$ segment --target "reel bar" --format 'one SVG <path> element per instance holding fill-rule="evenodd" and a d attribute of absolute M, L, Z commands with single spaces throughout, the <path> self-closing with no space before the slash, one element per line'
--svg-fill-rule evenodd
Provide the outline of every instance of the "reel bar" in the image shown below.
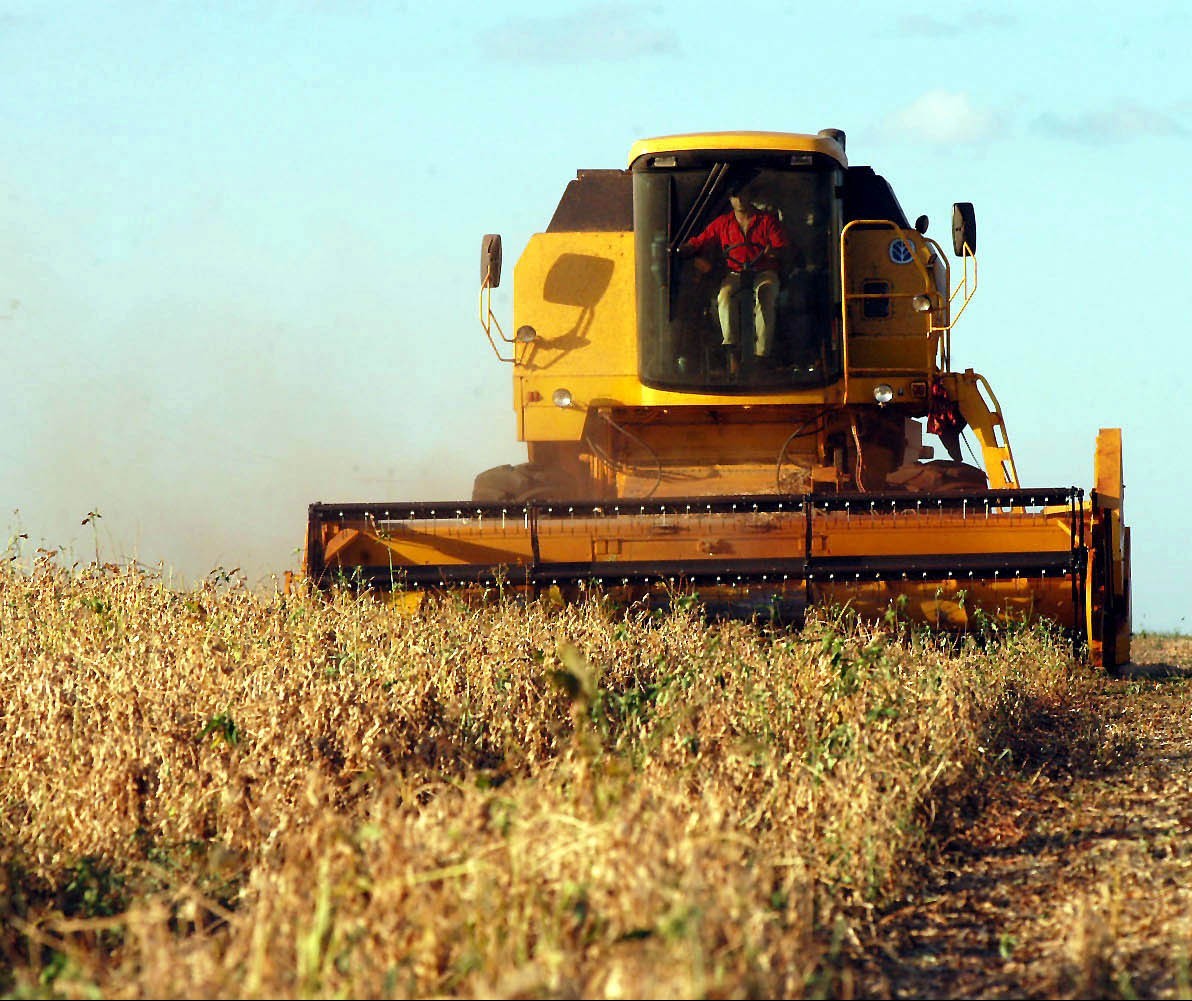
<path fill-rule="evenodd" d="M 374 503 L 312 503 L 308 509 L 311 524 L 366 520 L 378 522 L 424 521 L 455 519 L 602 517 L 653 515 L 802 512 L 806 509 L 878 514 L 936 510 L 940 511 L 965 510 L 975 513 L 991 510 L 1079 504 L 1085 494 L 1081 487 L 1056 487 L 1050 488 L 993 490 L 958 493 L 903 493 L 773 494 L 631 500 L 534 501 L 523 503 L 446 501 Z"/>
<path fill-rule="evenodd" d="M 321 583 L 332 584 L 338 576 L 345 584 L 384 590 L 407 588 L 499 585 L 545 587 L 590 581 L 610 585 L 643 584 L 668 582 L 732 587 L 749 584 L 801 584 L 806 582 L 994 580 L 1053 576 L 1058 579 L 1080 572 L 1081 559 L 1079 551 L 1010 553 L 958 556 L 926 556 L 907 560 L 899 557 L 785 559 L 758 561 L 714 560 L 687 560 L 668 562 L 629 562 L 563 563 L 539 565 L 485 565 L 357 566 L 329 572 Z"/>

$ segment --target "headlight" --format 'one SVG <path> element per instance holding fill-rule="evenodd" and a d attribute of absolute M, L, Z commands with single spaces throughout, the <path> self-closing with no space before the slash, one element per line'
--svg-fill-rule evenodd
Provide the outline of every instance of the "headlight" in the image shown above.
<path fill-rule="evenodd" d="M 518 343 L 526 344 L 535 342 L 538 336 L 536 330 L 532 326 L 524 325 L 516 329 L 515 338 Z"/>
<path fill-rule="evenodd" d="M 554 391 L 552 395 L 552 401 L 557 407 L 564 408 L 570 408 L 573 404 L 573 398 L 571 393 L 568 389 L 560 388 Z"/>
<path fill-rule="evenodd" d="M 878 384 L 874 389 L 874 398 L 879 406 L 884 406 L 892 401 L 894 396 L 894 392 L 891 386 L 887 384 Z"/>
<path fill-rule="evenodd" d="M 912 297 L 912 306 L 915 311 L 920 312 L 927 312 L 931 310 L 932 306 L 929 296 L 922 294 Z"/>

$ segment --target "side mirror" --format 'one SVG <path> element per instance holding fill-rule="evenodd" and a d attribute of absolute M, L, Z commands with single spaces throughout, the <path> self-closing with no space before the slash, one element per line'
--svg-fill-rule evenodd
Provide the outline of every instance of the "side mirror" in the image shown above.
<path fill-rule="evenodd" d="M 928 229 L 929 223 L 928 216 L 924 214 L 919 216 L 916 220 L 914 226 L 915 230 L 921 235 L 925 235 Z"/>
<path fill-rule="evenodd" d="M 481 267 L 480 274 L 482 286 L 493 288 L 499 287 L 502 267 L 502 242 L 500 234 L 485 234 L 482 239 Z"/>
<path fill-rule="evenodd" d="M 975 212 L 972 203 L 955 203 L 953 207 L 953 243 L 956 256 L 975 255 L 976 251 L 976 229 Z"/>

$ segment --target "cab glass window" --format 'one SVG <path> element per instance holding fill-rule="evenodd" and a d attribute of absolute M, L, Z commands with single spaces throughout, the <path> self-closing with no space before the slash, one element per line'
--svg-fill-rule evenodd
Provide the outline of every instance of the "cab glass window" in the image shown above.
<path fill-rule="evenodd" d="M 703 160 L 673 155 L 634 167 L 634 223 L 636 243 L 640 374 L 645 383 L 668 389 L 718 392 L 763 392 L 824 385 L 839 377 L 837 247 L 840 222 L 836 190 L 841 176 L 835 164 L 818 164 L 806 155 L 719 159 L 714 154 Z"/>

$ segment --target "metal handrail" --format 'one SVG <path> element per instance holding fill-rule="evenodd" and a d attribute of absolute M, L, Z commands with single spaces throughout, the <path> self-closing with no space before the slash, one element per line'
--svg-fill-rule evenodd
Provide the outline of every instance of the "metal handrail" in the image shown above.
<path fill-rule="evenodd" d="M 977 261 L 974 250 L 965 242 L 963 249 L 962 260 L 964 265 L 962 279 L 952 291 L 949 297 L 949 308 L 959 293 L 964 289 L 964 298 L 959 310 L 951 318 L 949 326 L 955 325 L 974 297 L 978 286 Z M 968 265 L 971 259 L 972 265 L 972 285 L 970 290 Z"/>
<path fill-rule="evenodd" d="M 855 227 L 879 227 L 892 230 L 912 251 L 912 262 L 918 270 L 923 282 L 924 291 L 931 296 L 940 294 L 933 282 L 923 257 L 918 252 L 918 243 L 932 251 L 927 260 L 934 256 L 943 265 L 946 287 L 951 291 L 951 277 L 950 264 L 940 245 L 934 240 L 916 231 L 907 230 L 889 219 L 856 219 L 846 224 L 841 233 L 840 260 L 842 322 L 842 348 L 844 371 L 844 400 L 848 399 L 850 366 L 849 359 L 850 324 L 848 306 L 850 302 L 876 298 L 896 299 L 911 298 L 921 293 L 850 293 L 849 287 L 846 245 L 848 233 Z M 936 353 L 942 368 L 948 370 L 950 363 L 950 331 L 956 320 L 950 317 L 950 306 L 957 293 L 950 291 L 947 297 L 938 308 L 932 308 L 927 334 L 928 338 L 938 337 Z M 936 323 L 936 314 L 945 311 L 945 323 Z M 973 291 L 967 293 L 964 306 L 968 304 L 976 287 L 974 274 Z M 964 288 L 967 290 L 967 263 Z"/>
<path fill-rule="evenodd" d="M 479 317 L 481 325 L 495 354 L 500 361 L 508 363 L 515 363 L 515 356 L 504 357 L 491 332 L 494 327 L 501 338 L 504 342 L 511 345 L 515 343 L 514 339 L 505 334 L 491 307 L 492 283 L 492 274 L 490 269 L 485 275 L 480 289 L 479 310 Z"/>

